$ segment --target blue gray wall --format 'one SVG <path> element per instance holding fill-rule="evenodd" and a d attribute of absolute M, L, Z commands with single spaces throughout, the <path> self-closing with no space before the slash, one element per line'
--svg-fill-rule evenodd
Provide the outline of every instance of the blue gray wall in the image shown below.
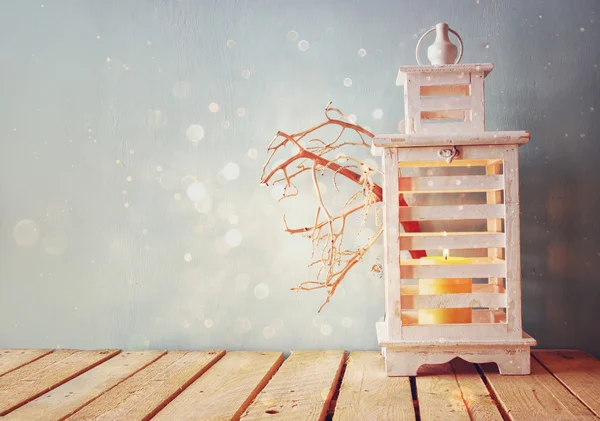
<path fill-rule="evenodd" d="M 351 1 L 35 0 L 0 2 L 1 59 L 0 78 L 0 347 L 67 347 L 283 349 L 314 348 L 376 349 L 374 323 L 383 315 L 383 282 L 369 270 L 381 247 L 345 281 L 344 290 L 317 316 L 323 293 L 293 293 L 288 289 L 306 279 L 307 243 L 282 233 L 281 210 L 269 190 L 257 186 L 265 148 L 277 129 L 295 131 L 322 120 L 322 109 L 329 100 L 375 132 L 394 132 L 403 114 L 402 90 L 393 84 L 399 65 L 413 63 L 416 38 L 442 19 L 461 33 L 467 46 L 463 62 L 492 62 L 497 66 L 486 82 L 488 129 L 527 129 L 533 141 L 521 149 L 522 234 L 524 327 L 545 347 L 581 348 L 600 356 L 598 331 L 600 283 L 600 128 L 599 124 L 600 4 L 596 1 Z M 186 188 L 197 182 L 191 193 L 197 203 L 189 199 Z"/>

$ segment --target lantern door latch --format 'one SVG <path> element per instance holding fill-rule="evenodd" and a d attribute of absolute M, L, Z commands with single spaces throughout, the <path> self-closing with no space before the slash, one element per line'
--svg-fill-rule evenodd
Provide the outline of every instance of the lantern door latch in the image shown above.
<path fill-rule="evenodd" d="M 452 148 L 447 148 L 438 150 L 438 155 L 443 158 L 444 158 L 447 163 L 451 163 L 455 157 L 457 157 L 460 153 L 456 146 L 452 146 Z"/>

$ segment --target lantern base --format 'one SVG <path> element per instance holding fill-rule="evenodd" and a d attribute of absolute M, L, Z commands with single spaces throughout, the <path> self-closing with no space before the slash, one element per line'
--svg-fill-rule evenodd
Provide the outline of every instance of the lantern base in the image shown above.
<path fill-rule="evenodd" d="M 443 364 L 457 357 L 472 363 L 497 363 L 501 375 L 526 375 L 530 373 L 530 347 L 537 345 L 536 340 L 524 332 L 521 340 L 499 338 L 491 340 L 464 339 L 448 341 L 408 341 L 396 340 L 392 342 L 387 339 L 385 322 L 379 322 L 377 326 L 378 341 L 385 360 L 385 369 L 388 376 L 393 377 L 416 376 L 419 367 L 425 364 Z"/>

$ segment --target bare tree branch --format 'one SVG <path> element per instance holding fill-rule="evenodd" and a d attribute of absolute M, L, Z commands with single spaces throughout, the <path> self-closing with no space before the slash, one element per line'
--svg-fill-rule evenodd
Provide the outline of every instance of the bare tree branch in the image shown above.
<path fill-rule="evenodd" d="M 284 215 L 285 229 L 291 234 L 304 234 L 312 241 L 312 261 L 308 266 L 317 268 L 317 279 L 301 283 L 295 290 L 304 290 L 327 289 L 327 296 L 319 311 L 328 303 L 339 285 L 354 266 L 361 261 L 366 253 L 375 243 L 383 231 L 380 215 L 383 193 L 381 187 L 373 178 L 382 178 L 381 172 L 371 168 L 355 157 L 339 153 L 342 148 L 371 147 L 364 138 L 373 138 L 372 133 L 354 122 L 329 103 L 325 110 L 326 120 L 307 130 L 290 134 L 279 131 L 268 146 L 268 158 L 262 170 L 261 181 L 264 185 L 284 183 L 283 194 L 280 200 L 298 195 L 299 191 L 295 183 L 296 179 L 303 174 L 310 172 L 317 205 L 312 225 L 296 228 L 290 228 Z M 325 203 L 318 177 L 323 175 L 331 170 L 333 187 L 338 191 L 339 176 L 357 186 L 357 190 L 348 197 L 341 210 L 334 212 Z M 368 238 L 365 244 L 348 249 L 344 243 L 344 234 L 347 227 L 348 218 L 356 215 L 362 218 L 360 230 L 369 218 L 373 218 L 376 228 L 375 234 Z M 318 130 L 327 127 L 337 127 L 339 131 L 333 141 L 325 141 L 316 136 Z M 280 163 L 272 165 L 275 155 L 289 145 L 295 149 L 294 154 Z M 416 232 L 420 231 L 418 222 L 401 222 L 406 232 Z M 414 250 L 410 252 L 413 258 L 425 257 L 425 251 Z M 408 206 L 403 196 L 399 195 L 398 206 Z M 358 140 L 345 140 L 349 134 L 353 134 Z M 332 156 L 334 152 L 338 153 L 337 157 Z M 355 203 L 362 198 L 361 204 Z"/>

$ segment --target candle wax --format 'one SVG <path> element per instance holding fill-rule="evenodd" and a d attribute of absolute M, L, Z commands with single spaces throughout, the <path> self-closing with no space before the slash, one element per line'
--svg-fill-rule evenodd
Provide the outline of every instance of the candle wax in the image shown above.
<path fill-rule="evenodd" d="M 472 293 L 472 279 L 468 278 L 437 278 L 433 279 L 419 279 L 419 295 L 467 293 Z M 472 319 L 472 308 L 441 308 L 439 309 L 419 309 L 418 314 L 418 324 L 440 324 L 471 323 Z M 436 265 L 465 265 L 472 264 L 472 258 L 455 257 L 431 256 L 420 259 Z"/>

